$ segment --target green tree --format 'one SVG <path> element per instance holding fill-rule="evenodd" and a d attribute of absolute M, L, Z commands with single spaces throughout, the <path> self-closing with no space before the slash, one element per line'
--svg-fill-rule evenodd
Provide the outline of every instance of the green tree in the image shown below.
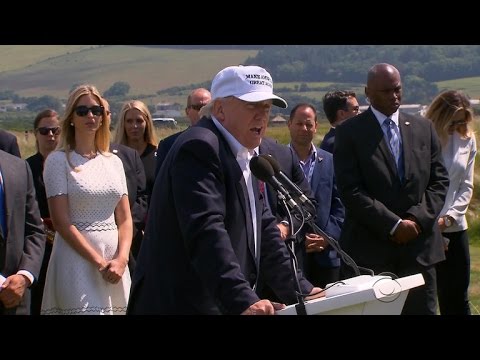
<path fill-rule="evenodd" d="M 62 109 L 62 104 L 60 100 L 52 96 L 48 95 L 37 98 L 28 98 L 29 100 L 27 107 L 29 111 L 38 112 L 47 108 L 55 110 L 59 113 Z"/>
<path fill-rule="evenodd" d="M 121 82 L 116 82 L 108 89 L 104 92 L 104 96 L 106 97 L 117 96 L 125 96 L 129 93 L 130 87 L 130 85 L 126 82 L 119 81 Z"/>
<path fill-rule="evenodd" d="M 414 75 L 408 75 L 403 78 L 403 82 L 402 87 L 404 89 L 402 102 L 406 104 L 407 103 L 412 103 L 429 104 L 435 96 L 439 91 L 437 85 L 429 82 L 422 78 Z"/>

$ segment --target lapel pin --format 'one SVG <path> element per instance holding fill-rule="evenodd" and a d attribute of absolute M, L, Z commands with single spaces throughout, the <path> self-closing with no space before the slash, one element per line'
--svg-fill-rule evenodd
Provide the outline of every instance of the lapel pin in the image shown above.
<path fill-rule="evenodd" d="M 408 122 L 405 122 L 405 125 L 408 125 L 406 126 L 410 125 L 410 122 L 406 121 Z"/>

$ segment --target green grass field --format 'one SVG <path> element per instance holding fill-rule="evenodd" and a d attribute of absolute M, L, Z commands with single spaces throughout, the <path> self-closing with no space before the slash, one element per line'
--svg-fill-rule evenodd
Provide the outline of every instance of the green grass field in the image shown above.
<path fill-rule="evenodd" d="M 16 70 L 31 66 L 40 62 L 70 53 L 74 53 L 94 47 L 98 47 L 98 45 L 0 45 L 0 56 L 2 60 L 0 64 L 0 73 L 2 72 Z"/>
<path fill-rule="evenodd" d="M 472 77 L 468 78 L 458 79 L 453 80 L 438 82 L 436 83 L 440 91 L 445 90 L 450 90 L 454 89 L 461 90 L 468 95 L 473 99 L 480 99 L 480 77 Z"/>
<path fill-rule="evenodd" d="M 0 72 L 0 79 L 1 89 L 7 89 L 12 90 L 22 96 L 32 96 L 49 95 L 65 99 L 73 84 L 84 83 L 91 83 L 96 85 L 102 93 L 115 82 L 122 81 L 129 83 L 131 87 L 129 94 L 133 97 L 143 94 L 154 94 L 159 90 L 173 87 L 210 81 L 221 68 L 232 65 L 243 63 L 248 57 L 256 55 L 257 50 L 190 50 L 159 48 L 153 48 L 134 46 L 116 46 L 88 47 L 82 51 L 77 51 L 61 45 L 58 49 L 50 47 L 49 49 L 55 56 L 63 50 L 66 54 L 46 59 L 37 55 L 36 59 L 32 54 L 37 54 L 38 47 L 32 47 L 31 54 L 26 53 L 28 49 L 23 48 L 25 55 L 24 67 L 15 66 L 13 55 L 8 58 L 9 62 L 4 67 L 8 69 L 12 67 L 16 70 Z M 0 46 L 0 57 L 3 63 L 4 53 L 11 54 L 12 48 Z M 166 96 L 150 99 L 156 102 L 161 101 L 176 101 Z M 183 96 L 180 103 L 184 102 Z"/>

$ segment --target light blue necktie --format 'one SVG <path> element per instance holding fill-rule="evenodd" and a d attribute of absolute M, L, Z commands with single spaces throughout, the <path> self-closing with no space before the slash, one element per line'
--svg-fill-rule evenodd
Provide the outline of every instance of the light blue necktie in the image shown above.
<path fill-rule="evenodd" d="M 386 128 L 386 131 L 391 152 L 394 157 L 400 179 L 403 179 L 403 166 L 401 156 L 401 151 L 399 134 L 397 125 L 389 118 L 386 118 L 383 123 Z"/>

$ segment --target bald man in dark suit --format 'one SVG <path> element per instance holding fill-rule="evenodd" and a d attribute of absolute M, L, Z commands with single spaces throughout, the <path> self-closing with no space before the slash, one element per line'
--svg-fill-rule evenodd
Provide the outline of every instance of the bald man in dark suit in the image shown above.
<path fill-rule="evenodd" d="M 436 220 L 443 206 L 449 182 L 448 175 L 443 163 L 440 144 L 431 122 L 424 118 L 399 112 L 402 94 L 402 85 L 399 71 L 390 64 L 376 64 L 369 70 L 365 91 L 371 105 L 367 111 L 347 120 L 337 127 L 334 149 L 334 166 L 339 193 L 346 210 L 345 221 L 340 240 L 342 248 L 361 266 L 372 269 L 376 273 L 391 272 L 401 277 L 421 273 L 425 280 L 425 285 L 410 290 L 401 314 L 435 314 L 436 309 L 435 264 L 445 259 L 442 236 Z"/>

